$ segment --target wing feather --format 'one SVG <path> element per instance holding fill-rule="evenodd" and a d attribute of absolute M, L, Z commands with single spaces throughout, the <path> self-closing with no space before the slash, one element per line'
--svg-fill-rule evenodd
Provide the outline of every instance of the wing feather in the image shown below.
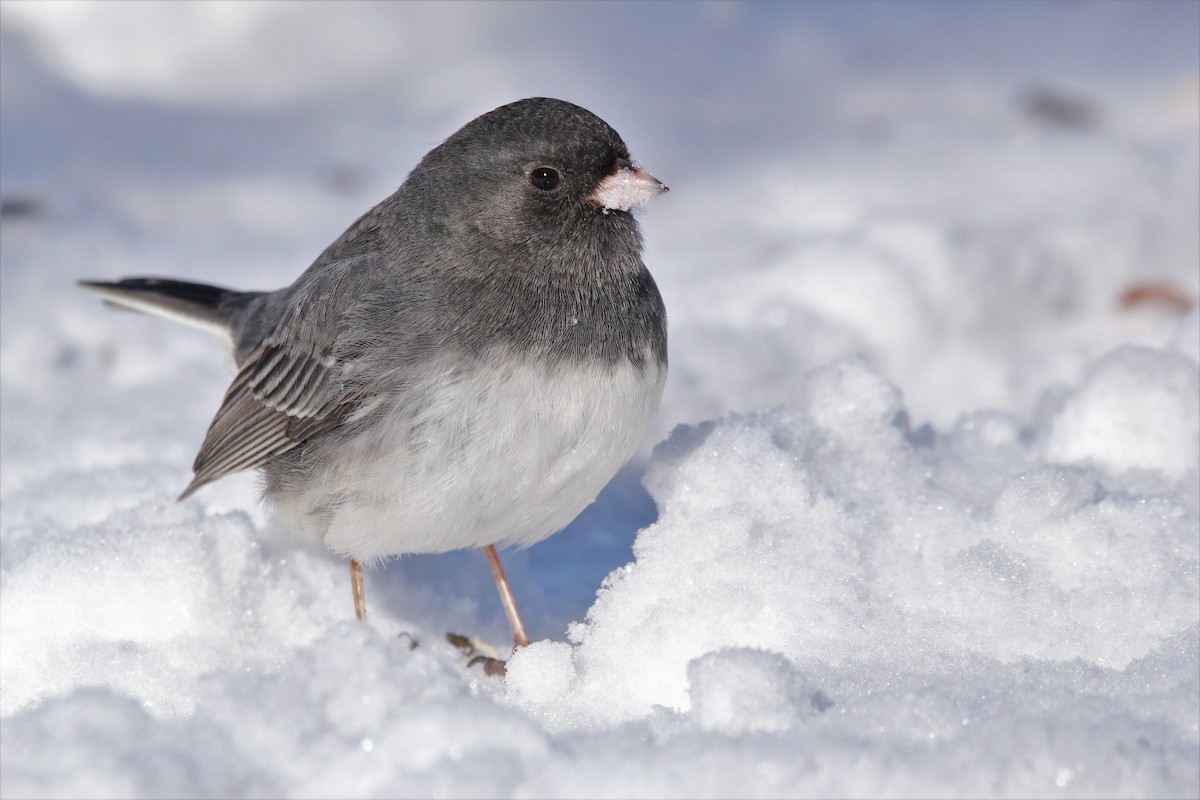
<path fill-rule="evenodd" d="M 231 473 L 260 466 L 270 458 L 293 449 L 307 439 L 336 427 L 356 405 L 356 401 L 331 374 L 337 365 L 329 360 L 269 340 L 248 356 L 231 385 L 209 428 L 193 466 L 195 476 L 180 498 L 185 498 L 204 485 Z"/>
<path fill-rule="evenodd" d="M 366 217 L 323 254 L 292 287 L 268 297 L 261 312 L 273 318 L 267 336 L 256 345 L 247 345 L 248 352 L 211 423 L 194 464 L 194 478 L 181 496 L 186 497 L 204 485 L 233 472 L 257 467 L 319 435 L 337 427 L 372 397 L 347 376 L 363 352 L 381 347 L 402 348 L 400 341 L 372 342 L 345 339 L 349 319 L 361 309 L 381 302 L 378 295 L 386 286 L 389 298 L 396 293 L 396 272 L 368 269 L 370 262 L 378 258 L 374 220 Z"/>

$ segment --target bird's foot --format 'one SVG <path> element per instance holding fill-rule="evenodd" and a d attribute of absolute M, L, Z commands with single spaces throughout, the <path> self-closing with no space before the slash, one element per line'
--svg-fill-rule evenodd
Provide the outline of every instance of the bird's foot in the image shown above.
<path fill-rule="evenodd" d="M 467 664 L 468 669 L 478 664 L 482 665 L 483 671 L 490 676 L 506 676 L 507 662 L 497 658 L 488 656 L 478 655 L 470 659 Z"/>
<path fill-rule="evenodd" d="M 453 633 L 446 633 L 446 640 L 468 658 L 467 666 L 468 670 L 478 664 L 482 666 L 485 674 L 493 676 L 503 676 L 506 672 L 506 661 L 500 658 L 498 652 L 488 644 L 475 638 Z"/>

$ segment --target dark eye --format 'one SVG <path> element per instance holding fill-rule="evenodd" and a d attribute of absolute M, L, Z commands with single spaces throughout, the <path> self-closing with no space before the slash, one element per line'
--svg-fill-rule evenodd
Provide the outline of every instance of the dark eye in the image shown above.
<path fill-rule="evenodd" d="M 560 180 L 560 174 L 554 169 L 547 167 L 541 167 L 533 170 L 530 175 L 530 183 L 535 187 L 543 191 L 551 191 L 556 188 Z"/>

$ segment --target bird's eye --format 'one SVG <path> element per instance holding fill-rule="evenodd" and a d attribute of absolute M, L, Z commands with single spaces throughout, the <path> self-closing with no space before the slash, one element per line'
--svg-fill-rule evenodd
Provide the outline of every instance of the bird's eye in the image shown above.
<path fill-rule="evenodd" d="M 535 169 L 531 172 L 529 180 L 532 185 L 538 189 L 544 191 L 552 191 L 558 186 L 560 179 L 560 173 L 554 169 L 547 167 L 541 167 Z"/>

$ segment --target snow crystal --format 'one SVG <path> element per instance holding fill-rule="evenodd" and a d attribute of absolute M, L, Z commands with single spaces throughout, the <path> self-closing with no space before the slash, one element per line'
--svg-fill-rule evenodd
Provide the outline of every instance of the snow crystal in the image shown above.
<path fill-rule="evenodd" d="M 636 168 L 622 168 L 604 178 L 591 197 L 606 213 L 611 210 L 629 211 L 635 207 L 642 205 L 665 190 L 664 186 L 655 179 Z"/>

